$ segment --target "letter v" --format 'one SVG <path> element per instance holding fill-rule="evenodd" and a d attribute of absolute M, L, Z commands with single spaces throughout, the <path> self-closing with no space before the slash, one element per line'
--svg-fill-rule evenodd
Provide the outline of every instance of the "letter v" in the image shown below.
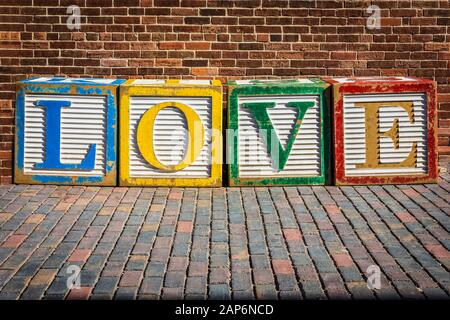
<path fill-rule="evenodd" d="M 268 113 L 268 109 L 276 107 L 274 102 L 262 102 L 260 103 L 243 103 L 242 107 L 249 109 L 256 120 L 260 130 L 264 130 L 262 135 L 268 152 L 271 156 L 273 164 L 279 173 L 285 166 L 301 125 L 304 117 L 308 109 L 314 106 L 314 102 L 289 102 L 286 107 L 298 109 L 295 123 L 286 145 L 286 149 L 283 148 L 279 139 L 274 129 L 272 122 Z"/>

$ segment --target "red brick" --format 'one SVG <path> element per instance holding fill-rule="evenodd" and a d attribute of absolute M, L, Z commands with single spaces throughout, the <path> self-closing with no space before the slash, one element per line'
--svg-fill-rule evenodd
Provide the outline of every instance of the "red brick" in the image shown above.
<path fill-rule="evenodd" d="M 160 204 L 152 204 L 150 208 L 150 211 L 153 212 L 163 211 L 165 207 L 164 205 Z"/>
<path fill-rule="evenodd" d="M 256 285 L 267 284 L 274 284 L 274 279 L 273 275 L 272 270 L 268 269 L 255 269 L 257 270 L 253 270 L 253 274 L 255 283 Z"/>
<path fill-rule="evenodd" d="M 30 282 L 30 285 L 35 286 L 48 286 L 52 282 L 55 277 L 57 273 L 57 269 L 40 269 L 36 274 Z"/>
<path fill-rule="evenodd" d="M 446 248 L 439 244 L 435 244 L 437 245 L 426 245 L 427 250 L 431 252 L 436 258 L 441 259 L 450 259 L 450 251 L 446 249 Z"/>
<path fill-rule="evenodd" d="M 88 300 L 89 297 L 91 293 L 92 289 L 91 287 L 82 287 L 78 288 L 75 288 L 71 289 L 67 297 L 67 300 Z"/>
<path fill-rule="evenodd" d="M 410 214 L 406 212 L 401 212 L 403 213 L 397 213 L 396 216 L 404 223 L 413 223 L 418 221 Z"/>
<path fill-rule="evenodd" d="M 438 151 L 440 155 L 450 155 L 450 146 L 439 146 Z"/>
<path fill-rule="evenodd" d="M 300 230 L 296 229 L 283 229 L 283 233 L 286 240 L 289 241 L 301 241 L 301 235 Z"/>
<path fill-rule="evenodd" d="M 212 284 L 219 284 L 217 283 L 223 284 L 228 282 L 230 277 L 230 273 L 228 269 L 229 268 L 222 267 L 224 268 L 212 268 L 210 272 L 209 278 L 209 282 Z"/>
<path fill-rule="evenodd" d="M 68 262 L 86 262 L 92 252 L 92 250 L 88 249 L 75 249 L 71 255 L 68 260 Z"/>
<path fill-rule="evenodd" d="M 185 49 L 190 50 L 210 50 L 211 46 L 211 43 L 207 42 L 187 42 L 185 45 Z"/>
<path fill-rule="evenodd" d="M 193 230 L 193 222 L 189 221 L 179 221 L 177 227 L 177 232 L 184 232 L 191 233 Z"/>
<path fill-rule="evenodd" d="M 188 275 L 191 277 L 200 276 L 205 276 L 205 278 L 208 274 L 208 263 L 206 262 L 201 262 L 191 261 L 189 264 L 189 271 Z"/>
<path fill-rule="evenodd" d="M 187 257 L 171 257 L 168 268 L 169 271 L 184 271 L 186 270 L 188 265 L 188 261 Z"/>
<path fill-rule="evenodd" d="M 275 259 L 273 260 L 272 261 L 272 265 L 275 273 L 278 274 L 293 274 L 294 272 L 291 262 L 288 260 Z"/>
<path fill-rule="evenodd" d="M 341 212 L 340 208 L 337 206 L 333 204 L 325 204 L 324 207 L 328 214 L 340 214 Z"/>
<path fill-rule="evenodd" d="M 16 248 L 25 240 L 27 236 L 25 235 L 18 235 L 12 234 L 14 235 L 9 236 L 2 245 L 2 247 L 9 248 Z"/>
<path fill-rule="evenodd" d="M 164 50 L 184 49 L 184 43 L 182 42 L 161 42 L 159 45 L 159 49 Z"/>
<path fill-rule="evenodd" d="M 20 32 L 0 32 L 0 40 L 20 40 Z"/>
<path fill-rule="evenodd" d="M 197 67 L 196 67 L 193 67 L 192 69 L 192 73 L 193 75 L 202 76 L 213 76 L 218 74 L 218 68 Z"/>
<path fill-rule="evenodd" d="M 123 274 L 119 284 L 120 287 L 138 287 L 140 283 L 142 276 L 142 272 L 140 271 L 125 271 Z"/>
<path fill-rule="evenodd" d="M 338 253 L 332 255 L 333 259 L 335 262 L 337 267 L 349 267 L 353 265 L 353 261 L 351 257 L 348 253 Z"/>
<path fill-rule="evenodd" d="M 355 52 L 332 52 L 331 55 L 331 59 L 342 60 L 355 60 L 357 55 L 357 53 Z"/>

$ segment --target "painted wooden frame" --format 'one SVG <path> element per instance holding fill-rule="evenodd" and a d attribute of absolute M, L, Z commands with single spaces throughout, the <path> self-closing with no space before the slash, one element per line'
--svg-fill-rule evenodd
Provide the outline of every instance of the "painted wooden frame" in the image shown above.
<path fill-rule="evenodd" d="M 184 82 L 180 82 L 180 80 L 160 80 L 162 83 L 155 82 L 155 84 L 133 84 L 135 80 L 127 80 L 120 88 L 120 139 L 119 137 L 120 153 L 119 184 L 123 186 L 163 186 L 186 187 L 190 186 L 195 187 L 216 187 L 222 185 L 222 90 L 222 86 L 220 80 L 211 80 L 209 84 L 199 84 Z M 180 97 L 207 97 L 211 98 L 211 127 L 212 131 L 211 152 L 211 165 L 210 176 L 206 178 L 190 178 L 182 177 L 165 178 L 131 177 L 129 160 L 130 152 L 130 141 L 129 137 L 130 123 L 130 96 Z"/>
<path fill-rule="evenodd" d="M 15 160 L 14 179 L 15 183 L 40 184 L 94 185 L 105 186 L 115 186 L 117 183 L 117 169 L 116 165 L 117 147 L 117 92 L 118 86 L 125 80 L 117 79 L 71 78 L 55 77 L 50 78 L 32 78 L 17 83 L 16 100 L 16 124 L 15 147 Z M 103 175 L 89 176 L 67 176 L 61 175 L 27 174 L 24 171 L 24 155 L 25 107 L 25 96 L 29 94 L 69 95 L 90 96 L 106 96 L 106 121 L 105 146 L 104 162 L 105 170 Z"/>
<path fill-rule="evenodd" d="M 238 129 L 238 108 L 239 103 L 238 99 L 240 96 L 275 95 L 279 96 L 286 95 L 318 95 L 320 103 L 320 155 L 321 159 L 320 170 L 320 175 L 309 177 L 305 176 L 287 177 L 245 178 L 239 176 L 239 147 L 237 135 L 235 135 L 234 141 L 228 151 L 229 175 L 229 182 L 230 186 L 259 186 L 294 185 L 322 185 L 328 183 L 330 176 L 330 139 L 329 100 L 330 96 L 329 91 L 330 84 L 317 78 L 309 78 L 313 83 L 296 83 L 291 80 L 282 80 L 273 82 L 255 81 L 255 85 L 240 85 L 235 81 L 228 81 L 228 129 L 233 131 Z M 231 155 L 234 159 L 230 160 Z"/>
<path fill-rule="evenodd" d="M 351 80 L 343 83 L 331 78 L 324 79 L 333 84 L 333 95 L 334 123 L 333 127 L 334 145 L 334 163 L 335 171 L 334 173 L 336 185 L 358 185 L 381 184 L 404 184 L 427 183 L 436 183 L 438 178 L 437 149 L 437 119 L 436 96 L 436 84 L 434 81 L 412 77 L 408 77 L 403 81 L 396 81 L 396 77 L 373 78 L 348 78 Z M 367 94 L 372 94 L 379 93 L 385 94 L 390 93 L 396 94 L 407 93 L 424 93 L 427 97 L 427 148 L 428 170 L 426 174 L 409 175 L 361 176 L 348 176 L 345 174 L 344 123 L 343 101 L 344 95 Z"/>

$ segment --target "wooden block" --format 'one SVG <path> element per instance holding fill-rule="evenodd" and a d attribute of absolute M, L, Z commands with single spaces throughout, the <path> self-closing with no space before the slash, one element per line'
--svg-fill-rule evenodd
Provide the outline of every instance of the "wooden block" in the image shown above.
<path fill-rule="evenodd" d="M 337 185 L 394 184 L 425 183 L 436 182 L 438 177 L 437 156 L 437 126 L 436 85 L 434 81 L 409 77 L 396 77 L 374 78 L 331 78 L 326 80 L 333 83 L 334 133 L 334 153 L 335 181 Z"/>
<path fill-rule="evenodd" d="M 229 172 L 230 185 L 243 186 L 272 185 L 325 184 L 328 180 L 330 150 L 329 149 L 330 136 L 328 83 L 318 79 L 309 79 L 277 80 L 246 80 L 229 82 L 228 129 L 227 136 Z"/>
<path fill-rule="evenodd" d="M 221 186 L 222 180 L 222 89 L 220 81 L 214 80 L 130 80 L 121 86 L 120 137 L 120 184 L 126 186 Z"/>
<path fill-rule="evenodd" d="M 125 80 L 108 79 L 45 77 L 23 80 L 17 84 L 16 114 L 15 163 L 14 179 L 15 183 L 48 184 L 98 185 L 109 186 L 116 185 L 117 173 L 116 163 L 117 111 L 117 87 Z"/>

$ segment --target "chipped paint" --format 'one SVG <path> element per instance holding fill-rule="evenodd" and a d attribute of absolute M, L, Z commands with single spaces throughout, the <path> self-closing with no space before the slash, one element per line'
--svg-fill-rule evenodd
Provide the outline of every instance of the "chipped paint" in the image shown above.
<path fill-rule="evenodd" d="M 318 176 L 284 177 L 239 177 L 239 147 L 237 134 L 232 136 L 233 141 L 227 143 L 230 147 L 228 160 L 229 164 L 229 182 L 231 186 L 247 186 L 262 185 L 266 186 L 279 185 L 315 185 L 328 183 L 329 177 L 330 152 L 329 147 L 330 135 L 329 110 L 329 95 L 328 90 L 329 84 L 316 78 L 310 78 L 311 83 L 303 83 L 289 80 L 268 82 L 260 82 L 241 85 L 235 81 L 228 81 L 228 128 L 233 132 L 239 129 L 238 124 L 238 98 L 245 96 L 294 96 L 318 95 L 320 104 L 320 156 L 321 160 L 320 165 L 320 173 Z"/>
<path fill-rule="evenodd" d="M 16 104 L 16 125 L 15 150 L 15 159 L 14 180 L 16 183 L 39 184 L 53 184 L 96 185 L 113 186 L 117 184 L 117 169 L 116 165 L 117 151 L 116 145 L 117 129 L 117 93 L 118 85 L 125 81 L 120 79 L 103 82 L 103 78 L 92 84 L 91 80 L 77 79 L 69 81 L 63 81 L 67 78 L 54 77 L 47 81 L 32 81 L 39 78 L 35 78 L 22 81 L 17 83 Z M 36 174 L 25 174 L 24 167 L 25 96 L 28 94 L 65 95 L 97 95 L 106 97 L 106 117 L 105 160 L 105 171 L 103 176 L 68 176 Z"/>
<path fill-rule="evenodd" d="M 409 78 L 396 81 L 392 80 L 388 82 L 376 78 L 373 80 L 366 79 L 358 80 L 358 78 L 353 79 L 350 83 L 340 83 L 332 78 L 326 78 L 325 80 L 333 84 L 334 138 L 333 142 L 334 146 L 335 185 L 392 184 L 435 183 L 438 177 L 437 154 L 437 119 L 436 96 L 436 83 L 430 80 L 408 77 Z M 427 129 L 427 164 L 428 170 L 426 174 L 401 175 L 352 176 L 345 175 L 344 144 L 344 124 L 343 103 L 344 95 L 369 94 L 395 94 L 408 93 L 422 93 L 426 95 L 427 99 L 426 111 L 428 128 Z"/>
<path fill-rule="evenodd" d="M 178 80 L 169 80 L 162 83 L 157 82 L 142 84 L 133 84 L 135 80 L 127 80 L 120 88 L 120 153 L 119 184 L 125 186 L 193 186 L 202 187 L 221 186 L 222 181 L 222 89 L 220 81 L 216 80 L 211 81 L 211 85 L 199 84 L 183 83 Z M 211 99 L 211 119 L 212 137 L 210 158 L 212 162 L 209 177 L 203 178 L 170 177 L 170 173 L 174 171 L 168 170 L 164 177 L 151 176 L 141 177 L 132 177 L 130 174 L 130 150 L 132 141 L 130 139 L 130 100 L 134 97 L 164 97 L 165 103 L 173 103 L 177 98 L 206 97 Z M 143 144 L 147 139 L 137 137 Z M 149 149 L 149 145 L 145 145 L 143 149 Z M 146 126 L 153 126 L 153 123 L 147 123 Z M 171 168 L 181 170 L 181 167 Z"/>

